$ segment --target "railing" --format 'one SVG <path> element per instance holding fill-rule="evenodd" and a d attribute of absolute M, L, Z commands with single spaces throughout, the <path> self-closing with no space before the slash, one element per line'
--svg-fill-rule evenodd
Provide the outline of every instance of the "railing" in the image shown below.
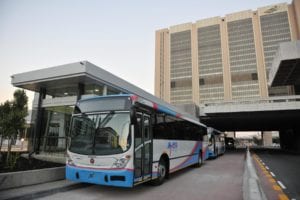
<path fill-rule="evenodd" d="M 300 101 L 300 95 L 294 95 L 292 96 L 280 96 L 264 98 L 254 99 L 240 100 L 236 100 L 217 102 L 205 103 L 200 105 L 200 107 L 210 106 L 219 105 L 226 105 L 243 104 L 255 104 L 266 103 L 291 102 Z"/>
<path fill-rule="evenodd" d="M 267 111 L 275 111 L 296 110 L 300 110 L 300 95 L 295 95 L 293 96 L 280 96 L 272 97 L 261 99 L 235 100 L 231 101 L 215 102 L 211 102 L 203 104 L 200 105 L 200 116 L 205 116 L 210 113 L 210 114 L 215 113 L 225 113 L 248 112 L 255 112 L 260 111 L 258 112 Z"/>

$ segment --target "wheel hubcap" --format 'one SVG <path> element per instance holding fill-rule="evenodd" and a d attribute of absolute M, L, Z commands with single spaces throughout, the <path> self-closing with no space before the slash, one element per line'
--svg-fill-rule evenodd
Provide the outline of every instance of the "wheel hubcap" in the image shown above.
<path fill-rule="evenodd" d="M 165 175 L 166 171 L 165 166 L 161 165 L 159 165 L 159 173 L 160 177 L 165 177 Z"/>

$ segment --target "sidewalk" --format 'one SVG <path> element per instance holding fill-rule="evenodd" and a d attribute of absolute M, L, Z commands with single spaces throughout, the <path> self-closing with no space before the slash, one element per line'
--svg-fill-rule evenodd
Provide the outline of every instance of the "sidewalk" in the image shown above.
<path fill-rule="evenodd" d="M 17 188 L 5 190 L 0 191 L 0 200 L 14 200 L 23 199 L 21 200 L 33 199 L 53 194 L 58 192 L 62 192 L 66 191 L 83 187 L 87 187 L 91 185 L 88 184 L 78 183 L 71 182 L 66 180 L 61 180 L 59 181 L 49 182 L 47 183 L 28 186 Z"/>

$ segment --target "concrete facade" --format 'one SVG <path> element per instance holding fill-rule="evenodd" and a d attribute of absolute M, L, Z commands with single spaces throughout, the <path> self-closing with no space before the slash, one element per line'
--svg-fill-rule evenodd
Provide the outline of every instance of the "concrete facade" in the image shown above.
<path fill-rule="evenodd" d="M 280 4 L 259 8 L 255 11 L 250 10 L 229 14 L 224 17 L 216 17 L 200 20 L 194 23 L 187 23 L 173 26 L 156 31 L 156 39 L 155 86 L 155 95 L 172 104 L 178 105 L 183 104 L 202 104 L 208 102 L 218 102 L 254 98 L 265 98 L 270 96 L 287 95 L 292 95 L 295 93 L 292 85 L 268 87 L 268 76 L 277 48 L 281 42 L 290 41 L 294 41 L 300 38 L 299 33 L 300 27 L 299 0 L 294 0 L 292 4 Z"/>
<path fill-rule="evenodd" d="M 296 94 L 300 94 L 300 91 L 296 89 L 299 88 L 300 84 L 300 40 L 292 42 L 285 42 L 280 44 L 278 50 L 277 50 L 275 59 L 273 60 L 272 67 L 269 74 L 269 80 L 268 84 L 271 86 L 292 85 L 294 85 Z"/>

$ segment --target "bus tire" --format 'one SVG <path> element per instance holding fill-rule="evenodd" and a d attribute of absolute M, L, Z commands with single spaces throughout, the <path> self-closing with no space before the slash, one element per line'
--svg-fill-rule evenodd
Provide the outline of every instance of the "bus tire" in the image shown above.
<path fill-rule="evenodd" d="M 157 186 L 163 184 L 164 180 L 167 178 L 168 174 L 167 163 L 165 159 L 163 158 L 161 158 L 158 165 L 158 177 L 154 180 L 152 182 L 153 185 Z"/>
<path fill-rule="evenodd" d="M 198 161 L 195 165 L 195 167 L 199 168 L 200 167 L 201 167 L 203 162 L 202 155 L 202 151 L 200 151 L 198 157 Z"/>

